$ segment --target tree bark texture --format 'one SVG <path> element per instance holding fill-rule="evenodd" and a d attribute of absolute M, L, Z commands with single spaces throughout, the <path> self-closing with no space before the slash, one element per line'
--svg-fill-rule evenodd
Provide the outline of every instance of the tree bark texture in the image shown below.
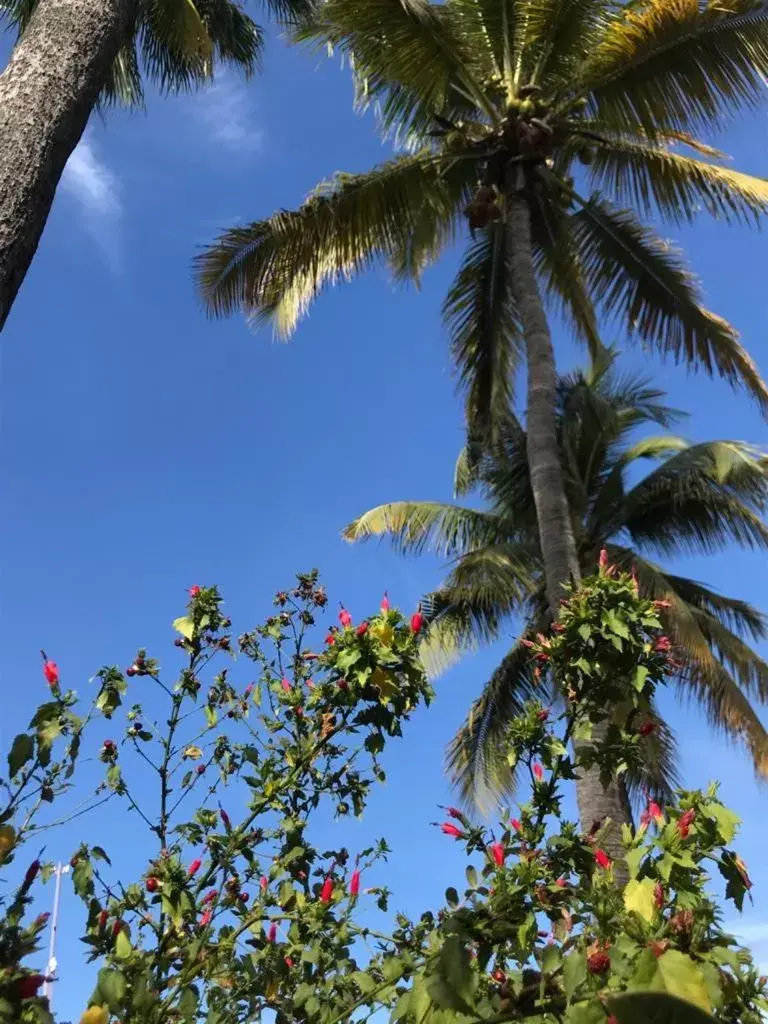
<path fill-rule="evenodd" d="M 6 320 L 38 246 L 65 164 L 79 141 L 133 17 L 135 0 L 40 0 L 0 77 L 0 330 Z"/>
<path fill-rule="evenodd" d="M 544 566 L 548 599 L 553 617 L 557 615 L 564 585 L 570 578 L 581 580 L 572 521 L 566 495 L 556 429 L 556 366 L 550 331 L 533 264 L 530 211 L 523 195 L 512 191 L 507 200 L 508 261 L 511 290 L 516 300 L 522 326 L 527 360 L 527 453 Z M 577 784 L 577 798 L 582 827 L 589 831 L 594 823 L 609 818 L 613 824 L 602 844 L 617 863 L 617 875 L 622 876 L 620 824 L 630 822 L 627 804 L 617 780 L 604 789 L 596 770 L 581 771 Z M 607 726 L 595 728 L 595 740 Z"/>

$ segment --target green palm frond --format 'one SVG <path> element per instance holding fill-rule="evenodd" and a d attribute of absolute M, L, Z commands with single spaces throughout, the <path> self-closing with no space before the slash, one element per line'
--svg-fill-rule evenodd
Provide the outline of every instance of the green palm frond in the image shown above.
<path fill-rule="evenodd" d="M 396 159 L 366 174 L 340 175 L 316 191 L 297 212 L 281 211 L 268 219 L 226 232 L 197 259 L 198 284 L 209 313 L 216 316 L 227 315 L 240 306 L 256 319 L 271 319 L 279 335 L 288 335 L 319 290 L 340 278 L 349 278 L 379 259 L 391 257 L 407 248 L 411 224 L 424 222 L 423 205 L 430 204 L 442 215 L 437 220 L 452 224 L 466 200 L 470 184 L 465 166 L 455 165 L 447 169 L 430 151 Z M 450 229 L 443 227 L 446 238 Z"/>
<path fill-rule="evenodd" d="M 487 810 L 503 796 L 513 794 L 515 787 L 515 771 L 509 764 L 503 739 L 509 721 L 521 711 L 527 700 L 540 697 L 540 691 L 532 675 L 530 653 L 517 642 L 495 671 L 479 697 L 473 702 L 466 720 L 446 750 L 446 765 L 453 785 L 466 803 Z"/>
<path fill-rule="evenodd" d="M 754 107 L 762 100 L 768 67 L 768 12 L 751 0 L 725 0 L 721 3 L 701 3 L 697 0 L 643 0 L 616 10 L 617 14 L 606 22 L 601 42 L 591 50 L 580 70 L 579 84 L 590 91 L 592 113 L 621 127 L 641 123 L 648 131 L 676 129 L 683 131 L 717 127 L 720 119 L 743 107 Z"/>
<path fill-rule="evenodd" d="M 387 535 L 399 553 L 419 554 L 427 550 L 452 558 L 470 548 L 494 543 L 506 537 L 505 524 L 494 515 L 438 502 L 394 502 L 379 506 L 365 513 L 346 527 L 342 534 L 346 540 L 354 542 Z"/>
<path fill-rule="evenodd" d="M 606 190 L 620 203 L 627 203 L 650 217 L 658 213 L 672 222 L 691 221 L 704 209 L 711 215 L 729 222 L 758 222 L 760 216 L 768 210 L 768 180 L 759 178 L 671 151 L 667 148 L 626 137 L 606 136 L 604 144 L 597 145 L 588 171 L 593 188 Z"/>
<path fill-rule="evenodd" d="M 672 589 L 689 605 L 696 607 L 716 618 L 723 626 L 729 630 L 745 634 L 754 641 L 768 640 L 768 616 L 747 602 L 737 599 L 727 597 L 716 592 L 697 581 L 667 573 L 665 575 Z"/>
<path fill-rule="evenodd" d="M 505 226 L 499 222 L 478 233 L 467 248 L 462 263 L 443 304 L 443 320 L 450 339 L 452 352 L 466 400 L 466 420 L 470 432 L 488 433 L 507 417 L 513 397 L 515 373 L 522 355 L 520 331 L 515 301 L 511 292 L 507 263 Z"/>
<path fill-rule="evenodd" d="M 646 717 L 655 721 L 657 728 L 651 735 L 642 739 L 640 764 L 626 773 L 625 779 L 628 786 L 630 798 L 635 806 L 645 806 L 648 796 L 663 803 L 669 801 L 680 784 L 678 747 L 673 731 L 663 719 L 656 707 L 651 707 L 650 712 Z"/>
<path fill-rule="evenodd" d="M 135 40 L 131 38 L 121 49 L 112 65 L 105 85 L 100 97 L 100 104 L 104 107 L 118 104 L 127 107 L 139 107 L 143 106 L 144 94 L 142 80 Z"/>
<path fill-rule="evenodd" d="M 566 89 L 572 85 L 574 75 L 583 63 L 584 56 L 600 36 L 603 23 L 611 8 L 610 0 L 523 0 L 518 4 L 516 33 L 518 82 L 548 82 Z"/>
<path fill-rule="evenodd" d="M 638 221 L 630 211 L 618 209 L 594 196 L 573 215 L 574 233 L 579 249 L 584 277 L 606 313 L 624 320 L 630 332 L 660 350 L 701 369 L 711 375 L 717 372 L 734 386 L 740 385 L 749 391 L 764 411 L 768 411 L 768 390 L 755 365 L 740 343 L 734 328 L 702 306 L 695 280 L 673 248 Z"/>

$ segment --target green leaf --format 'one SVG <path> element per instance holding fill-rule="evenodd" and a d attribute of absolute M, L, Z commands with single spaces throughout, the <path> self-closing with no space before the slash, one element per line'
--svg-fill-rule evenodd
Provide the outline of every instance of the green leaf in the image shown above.
<path fill-rule="evenodd" d="M 405 970 L 405 965 L 402 959 L 395 957 L 391 957 L 383 961 L 382 968 L 382 972 L 385 980 L 391 982 L 397 981 L 402 977 Z"/>
<path fill-rule="evenodd" d="M 601 1002 L 596 998 L 591 998 L 589 1001 L 581 1002 L 570 1005 L 565 1015 L 565 1021 L 569 1024 L 605 1024 L 606 1018 L 605 1010 Z"/>
<path fill-rule="evenodd" d="M 446 901 L 451 908 L 456 908 L 459 904 L 459 896 L 457 890 L 453 887 L 449 887 L 445 893 L 445 897 Z"/>
<path fill-rule="evenodd" d="M 586 981 L 587 973 L 586 957 L 583 953 L 577 952 L 573 952 L 564 959 L 563 968 L 563 984 L 567 1001 L 570 1002 L 578 987 Z"/>
<path fill-rule="evenodd" d="M 635 689 L 639 692 L 643 689 L 649 672 L 649 669 L 644 665 L 638 665 L 635 670 L 634 683 Z"/>
<path fill-rule="evenodd" d="M 588 623 L 584 623 L 579 626 L 578 630 L 579 634 L 585 642 L 589 641 L 592 633 L 592 626 Z"/>
<path fill-rule="evenodd" d="M 367 995 L 374 991 L 377 987 L 377 982 L 371 975 L 363 971 L 357 971 L 350 976 L 350 980 L 357 986 L 363 995 Z"/>
<path fill-rule="evenodd" d="M 666 993 L 693 1004 L 706 1012 L 711 1011 L 711 1005 L 704 976 L 696 963 L 688 956 L 677 950 L 670 949 L 656 959 L 655 968 L 647 983 L 649 989 Z"/>
<path fill-rule="evenodd" d="M 706 803 L 702 808 L 704 815 L 716 822 L 720 836 L 720 843 L 725 844 L 732 843 L 742 819 L 735 813 L 718 802 Z"/>
<path fill-rule="evenodd" d="M 668 994 L 630 991 L 621 995 L 609 998 L 609 1010 L 621 1024 L 713 1024 L 713 1018 L 697 1006 Z"/>
<path fill-rule="evenodd" d="M 10 777 L 13 778 L 21 769 L 26 764 L 34 757 L 34 741 L 33 736 L 23 733 L 16 736 L 14 740 L 8 757 L 8 761 Z"/>
<path fill-rule="evenodd" d="M 120 959 L 128 959 L 131 955 L 133 951 L 129 938 L 124 929 L 118 933 L 115 944 L 115 955 Z"/>
<path fill-rule="evenodd" d="M 468 884 L 472 888 L 476 888 L 478 884 L 478 876 L 476 868 L 470 864 L 466 869 L 465 872 Z"/>
<path fill-rule="evenodd" d="M 636 878 L 640 865 L 645 855 L 645 851 L 642 847 L 639 847 L 628 850 L 625 854 L 625 859 L 628 869 L 630 879 Z"/>
<path fill-rule="evenodd" d="M 191 617 L 187 616 L 182 616 L 173 621 L 173 628 L 188 640 L 190 641 L 194 638 L 195 626 Z"/>
<path fill-rule="evenodd" d="M 184 1020 L 190 1022 L 196 1020 L 199 998 L 198 992 L 195 986 L 185 986 L 181 993 L 178 1004 L 178 1010 L 181 1014 Z"/>
<path fill-rule="evenodd" d="M 547 944 L 542 951 L 541 960 L 541 969 L 544 974 L 552 974 L 559 968 L 562 958 L 560 948 L 554 944 Z"/>
<path fill-rule="evenodd" d="M 112 1012 L 116 1014 L 120 1012 L 127 989 L 126 979 L 121 971 L 109 968 L 103 968 L 99 971 L 96 989 L 99 1000 L 107 1005 Z"/>
<path fill-rule="evenodd" d="M 105 861 L 107 864 L 111 865 L 111 861 L 109 857 L 105 851 L 101 846 L 96 845 L 91 848 L 91 852 L 92 856 L 96 859 Z"/>
<path fill-rule="evenodd" d="M 639 880 L 632 878 L 626 886 L 623 895 L 625 908 L 630 912 L 635 912 L 648 923 L 652 921 L 656 911 L 654 892 L 655 884 L 653 880 L 649 878 Z"/>

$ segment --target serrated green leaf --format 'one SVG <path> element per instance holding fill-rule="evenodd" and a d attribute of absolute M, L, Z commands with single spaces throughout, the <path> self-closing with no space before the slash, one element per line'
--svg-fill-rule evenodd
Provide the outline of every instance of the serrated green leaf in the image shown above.
<path fill-rule="evenodd" d="M 586 956 L 580 952 L 572 952 L 563 960 L 563 985 L 567 1001 L 569 1002 L 581 984 L 585 983 L 587 976 Z"/>
<path fill-rule="evenodd" d="M 109 968 L 103 968 L 99 971 L 96 988 L 97 997 L 102 1003 L 106 1004 L 113 1013 L 117 1014 L 122 1008 L 122 1004 L 126 994 L 127 988 L 126 980 L 122 972 Z"/>
<path fill-rule="evenodd" d="M 627 884 L 624 890 L 623 896 L 625 908 L 630 912 L 635 912 L 644 920 L 649 923 L 653 920 L 656 910 L 654 893 L 655 883 L 650 877 L 639 880 L 633 878 Z"/>
<path fill-rule="evenodd" d="M 187 616 L 183 616 L 175 619 L 172 624 L 174 629 L 188 640 L 190 641 L 194 638 L 195 626 L 191 617 Z"/>

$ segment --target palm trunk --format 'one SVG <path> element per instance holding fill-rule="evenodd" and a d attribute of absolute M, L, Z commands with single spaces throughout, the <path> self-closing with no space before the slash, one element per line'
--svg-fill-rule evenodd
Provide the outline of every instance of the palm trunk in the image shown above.
<path fill-rule="evenodd" d="M 514 192 L 509 196 L 507 209 L 508 259 L 511 291 L 515 297 L 522 324 L 526 350 L 528 383 L 527 402 L 527 454 L 545 572 L 548 599 L 553 616 L 557 614 L 565 583 L 570 579 L 581 580 L 571 517 L 566 495 L 556 431 L 556 367 L 550 332 L 533 265 L 530 214 L 526 199 Z M 617 781 L 604 789 L 596 771 L 585 771 L 577 781 L 577 797 L 582 827 L 588 831 L 595 822 L 610 818 L 614 825 L 604 843 L 606 850 L 617 861 L 622 855 L 620 824 L 628 822 L 627 807 Z"/>
<path fill-rule="evenodd" d="M 39 243 L 66 162 L 79 141 L 133 17 L 135 0 L 40 0 L 0 77 L 0 329 L 4 324 Z"/>

